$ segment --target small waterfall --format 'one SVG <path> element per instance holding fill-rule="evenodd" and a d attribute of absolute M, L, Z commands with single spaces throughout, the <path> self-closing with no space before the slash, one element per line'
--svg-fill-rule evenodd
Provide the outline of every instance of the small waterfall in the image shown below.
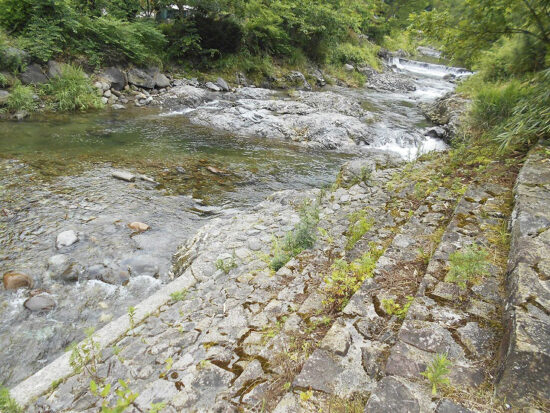
<path fill-rule="evenodd" d="M 399 72 L 405 72 L 428 77 L 439 78 L 443 78 L 449 75 L 456 77 L 463 77 L 471 75 L 472 72 L 463 68 L 451 67 L 443 65 L 429 63 L 411 60 L 397 57 L 394 57 L 389 60 L 390 67 Z"/>

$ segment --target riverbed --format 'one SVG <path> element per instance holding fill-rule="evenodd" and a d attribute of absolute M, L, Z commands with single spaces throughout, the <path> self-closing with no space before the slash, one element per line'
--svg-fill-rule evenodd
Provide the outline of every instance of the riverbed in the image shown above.
<path fill-rule="evenodd" d="M 176 249 L 212 217 L 222 214 L 242 214 L 273 192 L 288 189 L 302 190 L 330 185 L 343 162 L 368 155 L 371 150 L 389 150 L 408 160 L 425 151 L 445 149 L 445 144 L 424 134 L 428 126 L 418 106 L 454 89 L 454 84 L 443 77 L 449 73 L 461 74 L 438 66 L 401 62 L 393 67 L 414 86 L 403 89 L 329 87 L 317 92 L 279 92 L 248 88 L 232 94 L 208 94 L 192 104 L 176 99 L 160 108 L 142 108 L 86 114 L 60 114 L 40 115 L 24 122 L 7 122 L 0 124 L 0 272 L 18 271 L 33 277 L 33 288 L 14 291 L 0 290 L 0 384 L 12 385 L 27 377 L 60 354 L 70 344 L 83 338 L 86 327 L 99 328 L 171 280 L 171 258 Z M 55 309 L 46 311 L 30 311 L 23 306 L 30 296 L 43 290 L 55 300 Z M 56 246 L 57 235 L 65 231 L 74 231 L 78 240 L 69 246 Z M 112 175 L 120 169 L 135 174 L 133 183 L 117 179 Z M 146 223 L 151 229 L 137 234 L 127 224 L 136 221 Z M 295 125 L 323 124 L 309 136 Z"/>

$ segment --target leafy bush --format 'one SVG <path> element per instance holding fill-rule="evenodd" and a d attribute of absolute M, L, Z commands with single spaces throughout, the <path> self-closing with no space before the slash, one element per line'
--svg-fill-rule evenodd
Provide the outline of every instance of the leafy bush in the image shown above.
<path fill-rule="evenodd" d="M 42 62 L 46 62 L 63 51 L 66 43 L 64 33 L 64 29 L 48 19 L 42 18 L 34 18 L 26 27 L 19 40 L 20 46 L 24 49 L 35 59 Z"/>
<path fill-rule="evenodd" d="M 520 76 L 527 73 L 535 72 L 544 68 L 545 64 L 546 49 L 543 44 L 534 40 L 526 36 L 522 35 L 509 38 L 504 38 L 495 43 L 491 48 L 483 53 L 474 68 L 479 71 L 480 76 L 486 81 L 491 82 L 506 80 L 513 76 Z"/>
<path fill-rule="evenodd" d="M 78 38 L 71 42 L 71 46 L 76 52 L 87 56 L 91 63 L 97 65 L 103 62 L 115 63 L 127 60 L 137 64 L 143 64 L 160 63 L 163 51 L 166 44 L 166 39 L 153 22 L 145 20 L 130 22 L 118 20 L 108 17 L 91 18 L 84 16 L 81 21 L 82 29 Z"/>
<path fill-rule="evenodd" d="M 329 60 L 333 63 L 337 63 L 341 64 L 350 63 L 356 65 L 367 64 L 372 67 L 378 69 L 380 68 L 380 63 L 377 56 L 378 47 L 368 42 L 364 42 L 360 45 L 356 45 L 351 43 L 343 43 L 334 48 L 331 53 Z"/>
<path fill-rule="evenodd" d="M 488 253 L 485 249 L 475 244 L 471 244 L 463 250 L 452 252 L 449 257 L 450 267 L 445 280 L 451 282 L 458 284 L 462 288 L 466 288 L 467 283 L 472 280 L 477 276 L 482 276 L 488 274 L 487 264 Z"/>
<path fill-rule="evenodd" d="M 9 81 L 8 80 L 4 74 L 0 73 L 0 87 L 5 87 L 9 85 Z"/>
<path fill-rule="evenodd" d="M 33 88 L 30 86 L 24 86 L 18 83 L 11 90 L 6 105 L 8 109 L 13 112 L 22 111 L 31 111 L 35 110 L 36 106 L 34 97 L 35 93 Z"/>
<path fill-rule="evenodd" d="M 347 234 L 348 240 L 346 246 L 346 250 L 351 250 L 355 245 L 363 236 L 367 232 L 371 229 L 374 223 L 373 219 L 367 216 L 366 210 L 361 210 L 350 215 L 349 220 L 350 223 L 348 229 Z"/>
<path fill-rule="evenodd" d="M 64 65 L 60 76 L 52 78 L 43 88 L 44 92 L 52 97 L 57 108 L 62 111 L 84 111 L 90 109 L 97 109 L 103 106 L 101 98 L 82 69 L 78 67 L 70 65 Z"/>

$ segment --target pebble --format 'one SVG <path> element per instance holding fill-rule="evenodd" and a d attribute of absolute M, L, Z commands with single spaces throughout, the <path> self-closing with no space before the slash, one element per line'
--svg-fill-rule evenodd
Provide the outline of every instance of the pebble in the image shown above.
<path fill-rule="evenodd" d="M 140 222 L 133 222 L 129 224 L 128 223 L 128 227 L 133 230 L 137 232 L 143 232 L 148 230 L 149 228 L 150 230 L 150 226 L 144 223 Z"/>
<path fill-rule="evenodd" d="M 56 244 L 57 248 L 60 249 L 64 247 L 67 247 L 72 245 L 78 241 L 78 237 L 77 233 L 73 230 L 68 230 L 58 234 Z"/>

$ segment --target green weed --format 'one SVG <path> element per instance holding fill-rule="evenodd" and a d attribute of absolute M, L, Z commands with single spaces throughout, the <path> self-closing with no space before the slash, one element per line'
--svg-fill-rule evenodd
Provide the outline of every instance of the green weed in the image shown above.
<path fill-rule="evenodd" d="M 237 267 L 236 259 L 233 256 L 232 258 L 228 260 L 218 259 L 216 262 L 216 269 L 223 271 L 227 275 L 232 269 Z"/>
<path fill-rule="evenodd" d="M 33 88 L 30 86 L 24 86 L 18 83 L 10 90 L 10 95 L 7 100 L 6 105 L 9 111 L 13 112 L 22 111 L 33 111 L 36 109 L 36 105 L 34 97 L 35 93 Z"/>
<path fill-rule="evenodd" d="M 393 299 L 382 299 L 381 303 L 382 307 L 386 313 L 391 316 L 394 315 L 400 319 L 404 319 L 406 316 L 410 306 L 415 298 L 411 296 L 406 296 L 406 303 L 402 306 L 394 301 Z"/>
<path fill-rule="evenodd" d="M 3 413 L 23 413 L 23 410 L 11 396 L 8 388 L 0 387 L 0 411 Z"/>
<path fill-rule="evenodd" d="M 483 248 L 475 244 L 467 246 L 464 250 L 452 252 L 449 257 L 449 270 L 445 279 L 445 281 L 452 282 L 458 284 L 462 289 L 466 288 L 468 282 L 472 280 L 477 276 L 482 276 L 488 274 L 488 252 Z"/>
<path fill-rule="evenodd" d="M 447 376 L 450 372 L 451 362 L 447 358 L 447 354 L 438 354 L 433 360 L 427 367 L 425 371 L 420 374 L 429 380 L 432 386 L 432 393 L 434 396 L 437 395 L 437 388 L 449 384 L 449 379 Z"/>
<path fill-rule="evenodd" d="M 188 293 L 188 290 L 186 289 L 182 289 L 184 290 L 177 291 L 170 294 L 171 300 L 174 302 L 183 301 L 186 297 Z"/>
<path fill-rule="evenodd" d="M 347 239 L 346 249 L 351 250 L 354 246 L 363 236 L 367 232 L 371 229 L 374 224 L 374 219 L 367 216 L 367 212 L 365 210 L 361 210 L 354 213 L 349 216 L 349 222 L 350 222 L 347 233 Z"/>

